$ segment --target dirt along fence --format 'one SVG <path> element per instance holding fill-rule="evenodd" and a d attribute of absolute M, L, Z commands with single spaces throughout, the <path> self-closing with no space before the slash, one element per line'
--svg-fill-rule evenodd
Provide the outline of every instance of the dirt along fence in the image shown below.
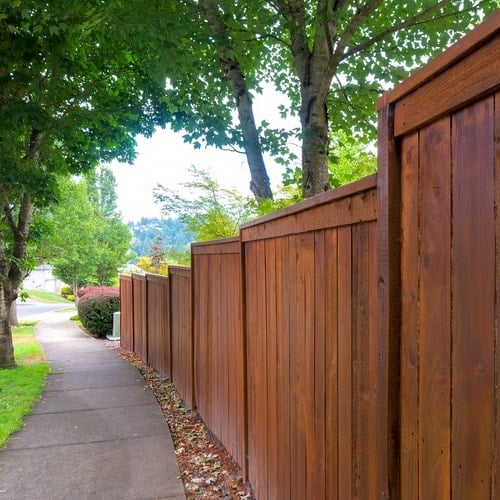
<path fill-rule="evenodd" d="M 500 498 L 500 222 L 497 208 L 500 202 L 500 13 L 495 14 L 470 34 L 379 100 L 379 173 L 242 226 L 238 238 L 192 245 L 192 269 L 172 268 L 158 291 L 157 277 L 121 277 L 121 343 L 171 377 L 183 398 L 193 407 L 240 464 L 259 499 L 306 498 L 470 498 L 479 499 Z"/>

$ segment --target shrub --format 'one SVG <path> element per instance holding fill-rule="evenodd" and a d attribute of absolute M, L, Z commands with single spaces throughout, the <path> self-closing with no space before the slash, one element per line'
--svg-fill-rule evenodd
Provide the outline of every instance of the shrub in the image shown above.
<path fill-rule="evenodd" d="M 88 287 L 80 288 L 77 292 L 77 297 L 80 298 L 84 296 L 85 295 L 92 293 L 98 293 L 112 291 L 110 292 L 117 291 L 118 291 L 118 288 L 107 286 L 86 286 Z"/>
<path fill-rule="evenodd" d="M 75 296 L 71 294 L 70 294 L 66 296 L 66 299 L 72 302 L 76 301 L 75 300 Z"/>
<path fill-rule="evenodd" d="M 120 307 L 119 290 L 111 287 L 105 287 L 109 290 L 99 291 L 95 291 L 85 294 L 79 300 L 77 305 L 78 313 L 81 322 L 85 329 L 95 336 L 103 336 L 112 332 L 113 326 L 113 313 L 119 311 Z"/>
<path fill-rule="evenodd" d="M 60 295 L 66 298 L 73 293 L 72 288 L 69 286 L 62 286 L 60 290 Z"/>

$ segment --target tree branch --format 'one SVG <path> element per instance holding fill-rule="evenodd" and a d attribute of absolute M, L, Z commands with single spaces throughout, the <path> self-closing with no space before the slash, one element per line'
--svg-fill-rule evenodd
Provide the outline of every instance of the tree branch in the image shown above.
<path fill-rule="evenodd" d="M 429 22 L 428 16 L 443 6 L 452 2 L 452 0 L 443 0 L 425 10 L 419 14 L 396 25 L 392 26 L 370 39 L 345 52 L 340 60 L 344 60 L 352 56 L 363 52 L 372 46 L 381 41 L 388 36 L 403 29 L 412 27 Z M 451 13 L 433 19 L 433 20 L 446 18 L 455 15 L 455 13 Z M 477 9 L 478 5 L 477 5 L 463 11 L 466 12 Z M 479 5 L 486 2 L 482 1 Z"/>

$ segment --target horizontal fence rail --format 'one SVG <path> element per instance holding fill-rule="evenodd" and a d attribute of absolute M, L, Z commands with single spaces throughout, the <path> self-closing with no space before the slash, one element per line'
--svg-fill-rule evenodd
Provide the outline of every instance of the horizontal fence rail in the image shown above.
<path fill-rule="evenodd" d="M 192 245 L 192 268 L 170 267 L 168 278 L 148 275 L 121 276 L 121 343 L 172 380 L 182 397 L 202 418 L 243 469 L 258 499 L 339 498 L 343 499 L 500 498 L 500 214 L 500 12 L 378 101 L 379 123 L 378 174 L 312 198 L 242 226 L 239 237 Z"/>

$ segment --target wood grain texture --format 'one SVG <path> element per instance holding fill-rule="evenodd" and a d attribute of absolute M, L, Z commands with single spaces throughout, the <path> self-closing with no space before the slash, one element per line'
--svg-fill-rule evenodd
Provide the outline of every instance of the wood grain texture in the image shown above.
<path fill-rule="evenodd" d="M 490 474 L 494 456 L 493 446 L 495 434 L 495 289 L 495 208 L 494 121 L 494 100 L 493 95 L 462 110 L 454 115 L 452 120 L 453 178 L 453 240 L 452 247 L 453 269 L 452 289 L 453 297 L 453 365 L 452 480 L 454 494 L 467 498 L 487 499 L 491 497 Z"/>
<path fill-rule="evenodd" d="M 451 354 L 451 296 L 450 283 L 451 263 L 450 248 L 451 226 L 451 177 L 450 118 L 444 118 L 420 131 L 420 165 L 419 188 L 421 200 L 420 221 L 420 254 L 419 265 L 421 282 L 419 291 L 420 313 L 420 334 L 419 338 L 420 360 L 420 384 L 419 388 L 420 434 L 419 462 L 420 466 L 420 494 L 427 498 L 449 498 L 451 493 L 450 472 Z"/>
<path fill-rule="evenodd" d="M 148 337 L 147 347 L 148 353 L 148 361 L 149 365 L 165 377 L 171 379 L 171 348 L 170 325 L 170 289 L 169 278 L 165 276 L 146 274 L 147 287 L 146 308 L 147 333 Z"/>
<path fill-rule="evenodd" d="M 402 289 L 401 364 L 401 448 L 400 454 L 401 466 L 401 497 L 410 500 L 418 500 L 419 452 L 419 318 L 419 218 L 419 133 L 414 133 L 404 138 L 401 147 L 402 172 L 401 176 L 402 192 L 401 220 L 402 234 L 401 263 Z"/>
<path fill-rule="evenodd" d="M 120 319 L 120 345 L 129 351 L 133 351 L 134 348 L 133 343 L 133 335 L 134 324 L 133 311 L 133 300 L 132 277 L 128 275 L 120 275 L 120 312 L 121 310 Z"/>
<path fill-rule="evenodd" d="M 462 107 L 486 94 L 490 93 L 499 87 L 498 74 L 500 74 L 500 37 L 496 37 L 444 73 L 435 77 L 424 86 L 398 101 L 396 105 L 395 136 L 397 137 L 421 127 L 442 116 Z"/>

